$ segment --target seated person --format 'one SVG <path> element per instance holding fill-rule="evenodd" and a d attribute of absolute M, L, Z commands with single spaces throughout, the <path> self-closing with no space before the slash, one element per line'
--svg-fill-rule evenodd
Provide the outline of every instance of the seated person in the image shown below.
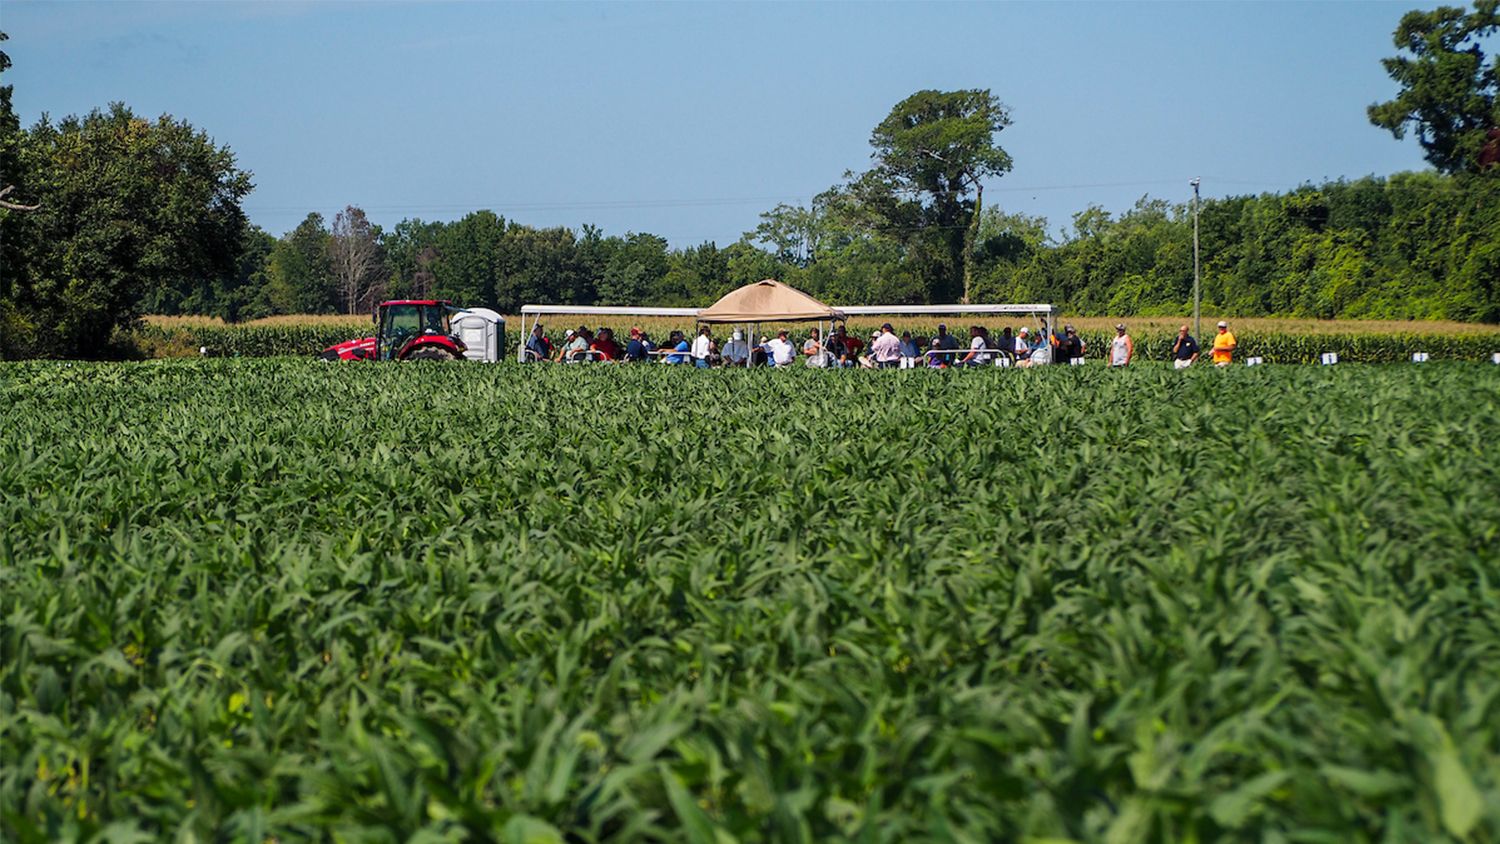
<path fill-rule="evenodd" d="M 744 366 L 749 358 L 749 344 L 745 341 L 743 332 L 735 329 L 732 333 L 731 339 L 724 345 L 722 353 L 723 361 L 726 366 Z"/>
<path fill-rule="evenodd" d="M 900 337 L 900 368 L 907 369 L 916 367 L 921 354 L 918 342 L 909 331 L 904 331 Z"/>
<path fill-rule="evenodd" d="M 622 355 L 622 351 L 614 339 L 612 329 L 606 328 L 601 328 L 597 337 L 590 345 L 590 349 L 598 353 L 595 359 L 606 361 L 618 361 Z"/>
<path fill-rule="evenodd" d="M 990 356 L 987 351 L 989 344 L 984 331 L 980 326 L 971 326 L 970 331 L 970 341 L 968 353 L 961 358 L 958 365 L 965 366 L 981 366 L 990 362 Z"/>
<path fill-rule="evenodd" d="M 631 327 L 629 334 L 629 340 L 624 351 L 624 361 L 639 362 L 646 359 L 648 350 L 644 339 L 644 335 L 638 327 Z"/>
<path fill-rule="evenodd" d="M 943 343 L 942 339 L 938 337 L 933 337 L 930 343 L 929 350 L 930 354 L 927 355 L 927 366 L 931 368 L 948 368 L 950 356 L 945 354 L 936 354 L 943 351 Z"/>
<path fill-rule="evenodd" d="M 686 364 L 689 360 L 690 346 L 682 331 L 673 331 L 669 336 L 668 344 L 671 345 L 674 353 L 664 356 L 663 363 L 674 365 Z"/>
<path fill-rule="evenodd" d="M 545 361 L 551 359 L 553 350 L 551 342 L 546 336 L 542 326 L 538 323 L 533 329 L 527 341 L 525 348 L 527 352 L 525 359 L 529 361 Z"/>
<path fill-rule="evenodd" d="M 839 367 L 852 367 L 857 366 L 860 353 L 864 347 L 864 343 L 856 336 L 848 335 L 845 325 L 839 325 L 830 341 L 830 348 L 836 344 L 840 350 L 836 355 Z"/>
<path fill-rule="evenodd" d="M 589 359 L 587 353 L 589 346 L 588 340 L 580 333 L 572 329 L 568 329 L 565 336 L 565 341 L 559 353 L 559 360 L 569 363 L 573 363 Z"/>
<path fill-rule="evenodd" d="M 774 366 L 780 367 L 789 366 L 793 361 L 796 355 L 796 348 L 789 340 L 789 331 L 783 330 L 778 332 L 777 337 L 767 342 L 767 349 Z"/>

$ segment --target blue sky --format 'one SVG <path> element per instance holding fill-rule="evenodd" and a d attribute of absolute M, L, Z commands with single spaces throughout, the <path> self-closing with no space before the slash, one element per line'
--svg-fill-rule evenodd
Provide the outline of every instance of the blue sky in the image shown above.
<path fill-rule="evenodd" d="M 252 220 L 278 236 L 314 210 L 327 216 L 354 203 L 387 228 L 405 217 L 449 220 L 483 207 L 532 226 L 597 224 L 611 235 L 643 230 L 667 237 L 674 247 L 733 242 L 778 202 L 805 204 L 849 171 L 869 166 L 869 131 L 903 98 L 920 89 L 989 88 L 1011 108 L 1013 123 L 997 140 L 1015 159 L 1014 171 L 986 184 L 986 203 L 1048 218 L 1058 230 L 1090 203 L 1120 212 L 1145 194 L 1183 202 L 1190 177 L 1201 176 L 1206 197 L 1280 190 L 1308 181 L 1424 168 L 1419 147 L 1369 125 L 1364 108 L 1397 92 L 1378 61 L 1395 53 L 1389 37 L 1402 13 L 1427 3 L 674 3 L 32 2 L 6 0 L 0 15 L 14 67 L 5 76 L 24 124 L 124 101 L 139 113 L 183 118 L 233 149 L 258 186 L 244 204 Z"/>

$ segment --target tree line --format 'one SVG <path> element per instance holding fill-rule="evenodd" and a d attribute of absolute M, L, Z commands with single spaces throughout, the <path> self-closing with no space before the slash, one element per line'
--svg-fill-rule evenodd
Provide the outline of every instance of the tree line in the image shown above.
<path fill-rule="evenodd" d="M 148 313 L 215 315 L 231 322 L 276 314 L 364 312 L 383 297 L 432 297 L 514 313 L 523 303 L 696 306 L 763 277 L 777 278 L 834 304 L 1052 302 L 1077 315 L 1179 314 L 1192 308 L 1194 215 L 1189 205 L 1146 197 L 1119 215 L 1091 205 L 1064 224 L 983 204 L 983 185 L 1008 173 L 1012 160 L 996 140 L 1011 121 L 1007 108 L 989 90 L 920 91 L 900 102 L 871 132 L 872 168 L 850 173 L 804 206 L 779 205 L 735 242 L 674 248 L 654 233 L 606 234 L 595 226 L 539 228 L 481 209 L 453 221 L 403 220 L 387 231 L 351 205 L 328 220 L 315 212 L 279 237 L 250 224 L 239 205 L 254 186 L 228 147 L 173 116 L 143 119 L 123 104 L 22 129 L 11 105 L 11 86 L 0 86 L 0 355 L 106 355 L 112 331 Z M 1500 29 L 1499 0 L 1477 0 L 1472 11 L 1447 7 L 1404 15 L 1392 39 L 1401 54 L 1384 65 L 1403 88 L 1397 99 L 1369 107 L 1370 122 L 1399 138 L 1413 129 L 1435 170 L 1304 185 L 1289 191 L 1206 200 L 1198 210 L 1204 307 L 1245 316 L 1500 321 L 1500 58 L 1487 62 L 1479 44 Z"/>
<path fill-rule="evenodd" d="M 762 214 L 762 225 L 727 247 L 710 242 L 678 250 L 649 232 L 607 236 L 597 228 L 537 228 L 480 210 L 452 222 L 407 219 L 385 232 L 352 206 L 330 223 L 315 212 L 279 239 L 251 226 L 234 276 L 210 280 L 191 278 L 149 292 L 142 307 L 150 314 L 210 314 L 234 321 L 278 314 L 367 312 L 381 297 L 444 298 L 512 313 L 525 303 L 703 306 L 738 286 L 770 276 L 827 301 L 848 304 L 953 302 L 944 275 L 923 267 L 910 249 L 891 236 L 860 230 L 822 202 L 808 207 L 782 206 Z M 1500 181 L 1423 172 L 1307 185 L 1291 191 L 1205 200 L 1199 211 L 1202 294 L 1206 309 L 1245 316 L 1500 321 Z M 1191 205 L 1144 197 L 1118 216 L 1096 206 L 1078 212 L 1059 236 L 1045 218 L 986 207 L 979 217 L 970 271 L 972 302 L 1053 302 L 1078 315 L 1172 315 L 1192 310 L 1193 224 Z"/>

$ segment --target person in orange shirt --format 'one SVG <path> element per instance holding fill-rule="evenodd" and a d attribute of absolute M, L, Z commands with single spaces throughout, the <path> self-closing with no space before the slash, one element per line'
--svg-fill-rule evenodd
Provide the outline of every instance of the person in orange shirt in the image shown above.
<path fill-rule="evenodd" d="M 1212 360 L 1215 366 L 1229 366 L 1232 362 L 1233 354 L 1237 344 L 1235 336 L 1229 331 L 1227 322 L 1221 321 L 1217 324 L 1218 333 L 1214 340 L 1212 348 Z"/>

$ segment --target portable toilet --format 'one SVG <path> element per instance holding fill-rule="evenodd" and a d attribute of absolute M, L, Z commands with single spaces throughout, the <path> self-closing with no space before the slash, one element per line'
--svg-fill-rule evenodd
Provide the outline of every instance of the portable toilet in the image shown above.
<path fill-rule="evenodd" d="M 497 312 L 484 308 L 468 308 L 452 314 L 450 324 L 454 335 L 466 346 L 465 359 L 474 361 L 497 362 L 504 344 L 504 318 Z"/>

